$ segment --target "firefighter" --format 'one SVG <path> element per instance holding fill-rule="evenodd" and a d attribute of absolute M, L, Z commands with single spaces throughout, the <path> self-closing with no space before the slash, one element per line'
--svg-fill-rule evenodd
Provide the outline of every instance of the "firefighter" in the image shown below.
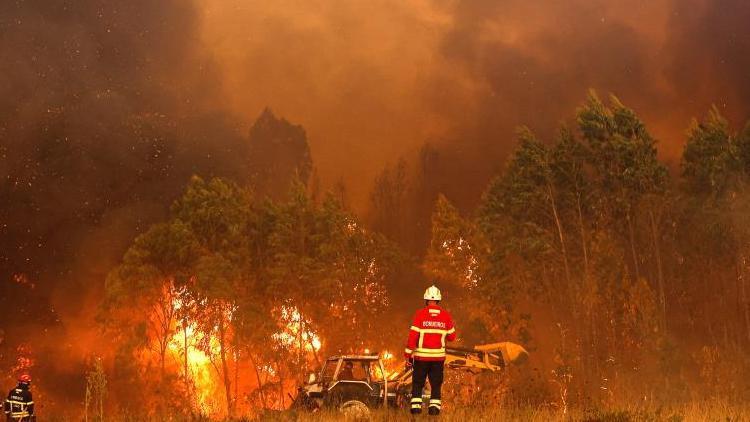
<path fill-rule="evenodd" d="M 353 366 L 353 362 L 349 361 L 347 361 L 342 369 L 341 368 L 340 374 L 338 378 L 340 380 L 354 380 Z"/>
<path fill-rule="evenodd" d="M 35 420 L 34 411 L 34 403 L 32 398 L 32 394 L 30 390 L 31 382 L 31 377 L 26 374 L 19 376 L 17 388 L 11 389 L 4 403 L 4 410 L 7 421 L 18 422 L 30 422 Z"/>
<path fill-rule="evenodd" d="M 413 369 L 412 378 L 412 392 L 410 406 L 411 414 L 421 414 L 423 402 L 422 394 L 426 379 L 430 379 L 431 395 L 428 405 L 428 414 L 433 415 L 439 415 L 441 408 L 441 388 L 443 380 L 446 341 L 454 341 L 456 337 L 455 327 L 450 314 L 445 310 L 438 306 L 441 300 L 441 292 L 434 284 L 424 292 L 425 307 L 416 312 L 411 326 L 405 351 L 406 365 Z"/>

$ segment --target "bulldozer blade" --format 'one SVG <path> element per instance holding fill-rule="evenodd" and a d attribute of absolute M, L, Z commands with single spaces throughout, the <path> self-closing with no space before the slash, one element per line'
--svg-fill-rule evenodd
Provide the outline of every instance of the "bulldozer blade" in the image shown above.
<path fill-rule="evenodd" d="M 528 352 L 520 345 L 510 342 L 499 342 L 490 344 L 478 345 L 474 347 L 475 350 L 488 353 L 499 352 L 502 354 L 503 360 L 507 363 L 519 363 L 525 360 L 528 356 Z"/>

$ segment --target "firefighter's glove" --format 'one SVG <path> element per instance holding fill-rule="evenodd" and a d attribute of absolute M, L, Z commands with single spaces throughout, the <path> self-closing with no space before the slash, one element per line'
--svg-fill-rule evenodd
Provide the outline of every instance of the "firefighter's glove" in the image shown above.
<path fill-rule="evenodd" d="M 408 370 L 412 368 L 413 366 L 413 358 L 407 358 L 405 362 L 405 370 Z"/>

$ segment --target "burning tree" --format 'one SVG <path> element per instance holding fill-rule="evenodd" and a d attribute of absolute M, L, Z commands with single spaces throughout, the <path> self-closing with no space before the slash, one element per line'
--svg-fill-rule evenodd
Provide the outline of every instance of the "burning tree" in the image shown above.
<path fill-rule="evenodd" d="M 387 278 L 392 276 L 398 257 L 393 247 L 381 237 L 373 235 L 359 226 L 355 218 L 343 209 L 333 196 L 327 196 L 321 205 L 317 205 L 298 188 L 287 203 L 266 210 L 265 219 L 275 222 L 269 242 L 264 248 L 271 256 L 262 272 L 276 288 L 274 293 L 277 303 L 291 304 L 310 320 L 314 331 L 319 332 L 326 341 L 328 351 L 345 351 L 349 348 L 364 344 L 366 335 L 369 340 L 376 331 L 370 329 L 385 323 L 382 318 L 388 306 L 388 299 L 385 287 Z"/>
<path fill-rule="evenodd" d="M 177 329 L 178 315 L 175 304 L 185 291 L 185 284 L 189 278 L 189 264 L 197 254 L 197 242 L 187 226 L 179 220 L 155 226 L 137 238 L 125 255 L 121 264 L 109 274 L 106 283 L 106 298 L 102 306 L 102 317 L 106 328 L 116 336 L 123 353 L 131 358 L 145 354 L 147 361 L 155 359 L 159 374 L 156 380 L 165 391 L 172 391 L 167 371 L 168 361 L 168 349 Z M 163 411 L 161 402 L 154 404 Z"/>
<path fill-rule="evenodd" d="M 153 352 L 159 365 L 161 382 L 168 388 L 175 372 L 183 375 L 184 395 L 196 390 L 196 412 L 217 412 L 207 401 L 221 391 L 226 416 L 236 415 L 240 404 L 284 407 L 286 393 L 303 375 L 309 363 L 320 363 L 319 350 L 341 351 L 362 345 L 372 347 L 386 342 L 381 317 L 389 305 L 385 282 L 391 275 L 399 254 L 382 238 L 369 233 L 330 195 L 319 205 L 309 198 L 301 184 L 293 187 L 287 202 L 254 201 L 248 191 L 230 182 L 217 179 L 206 181 L 196 177 L 192 179 L 184 195 L 174 203 L 169 221 L 157 225 L 136 240 L 107 280 L 108 301 L 102 312 L 109 326 L 121 335 L 142 336 L 133 353 Z M 208 367 L 213 372 L 212 383 L 201 382 Z M 252 391 L 258 391 L 259 400 L 250 399 Z M 373 340 L 373 332 L 382 333 Z"/>
<path fill-rule="evenodd" d="M 473 224 L 462 218 L 458 211 L 442 193 L 435 202 L 435 208 L 432 218 L 432 237 L 424 265 L 426 272 L 437 280 L 449 283 L 461 288 L 473 288 L 479 283 L 478 252 L 478 234 Z"/>

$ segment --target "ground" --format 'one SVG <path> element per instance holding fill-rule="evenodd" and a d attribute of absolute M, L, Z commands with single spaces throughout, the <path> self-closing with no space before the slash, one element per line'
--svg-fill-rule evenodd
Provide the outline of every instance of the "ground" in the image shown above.
<path fill-rule="evenodd" d="M 634 407 L 615 407 L 608 409 L 571 410 L 565 413 L 553 407 L 514 407 L 510 408 L 492 407 L 482 409 L 473 407 L 447 409 L 438 419 L 425 415 L 413 418 L 405 411 L 389 411 L 377 410 L 372 412 L 369 418 L 360 420 L 375 422 L 494 422 L 514 421 L 545 422 L 579 422 L 657 422 L 730 421 L 735 422 L 750 421 L 750 404 L 731 405 L 720 401 L 703 401 L 674 406 Z M 274 412 L 252 418 L 244 418 L 236 419 L 230 422 L 317 422 L 352 421 L 356 419 L 345 419 L 339 412 L 299 413 L 288 411 L 284 412 Z M 104 422 L 223 422 L 215 419 L 186 419 L 171 417 L 152 419 L 136 415 L 124 416 L 113 415 L 105 418 Z M 78 422 L 82 420 L 51 416 L 41 419 L 45 422 Z"/>
<path fill-rule="evenodd" d="M 700 421 L 750 421 L 750 406 L 734 406 L 719 402 L 689 403 L 682 406 L 651 408 L 592 409 L 587 411 L 575 410 L 565 413 L 553 408 L 490 408 L 484 409 L 466 408 L 446 410 L 439 419 L 424 415 L 414 419 L 404 411 L 374 412 L 369 420 L 374 422 L 397 421 L 429 421 L 438 420 L 442 422 L 536 421 L 540 422 L 555 421 L 584 421 L 589 422 L 600 421 L 604 422 L 657 421 L 679 422 Z M 339 421 L 343 419 L 337 413 L 306 414 L 296 414 L 288 413 L 261 418 L 268 421 L 320 422 Z"/>

